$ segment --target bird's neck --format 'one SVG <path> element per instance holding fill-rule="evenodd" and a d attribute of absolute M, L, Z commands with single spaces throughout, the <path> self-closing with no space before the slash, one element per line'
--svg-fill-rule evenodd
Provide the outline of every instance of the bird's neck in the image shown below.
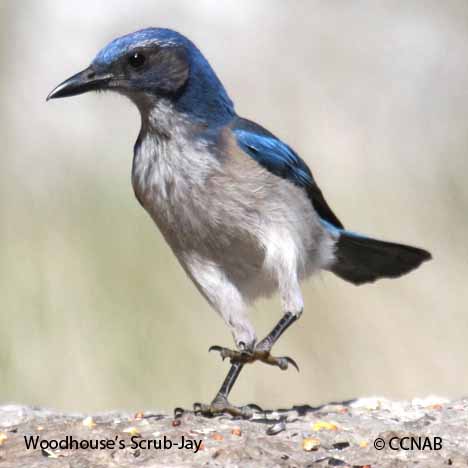
<path fill-rule="evenodd" d="M 183 110 L 172 100 L 155 96 L 150 94 L 140 94 L 137 96 L 130 96 L 131 100 L 136 104 L 141 116 L 141 135 L 150 134 L 154 137 L 164 140 L 172 139 L 177 134 L 191 135 L 194 136 L 212 128 L 218 128 L 228 123 L 232 118 L 232 114 L 227 115 L 225 119 L 219 120 L 214 122 L 209 119 L 196 118 L 189 112 Z"/>
<path fill-rule="evenodd" d="M 140 112 L 142 125 L 141 130 L 142 134 L 150 133 L 156 137 L 167 139 L 178 129 L 185 127 L 187 125 L 186 118 L 180 113 L 175 110 L 173 105 L 169 100 L 162 98 L 157 98 L 149 94 L 145 95 L 139 95 L 135 102 Z"/>
<path fill-rule="evenodd" d="M 190 116 L 191 120 L 205 123 L 211 127 L 218 127 L 226 124 L 234 117 L 235 113 L 234 106 L 225 89 L 215 74 L 210 68 L 211 73 L 207 73 L 205 68 L 203 73 L 197 73 L 197 69 L 192 70 L 188 84 L 174 101 L 175 108 L 180 112 Z M 205 67 L 209 67 L 207 62 Z"/>

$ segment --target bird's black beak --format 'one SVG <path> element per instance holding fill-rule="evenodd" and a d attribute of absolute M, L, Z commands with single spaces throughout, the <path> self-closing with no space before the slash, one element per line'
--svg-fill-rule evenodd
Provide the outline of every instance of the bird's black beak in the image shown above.
<path fill-rule="evenodd" d="M 91 66 L 67 79 L 52 90 L 45 100 L 72 96 L 84 93 L 90 91 L 102 90 L 111 79 L 111 74 L 100 74 L 95 71 L 92 66 Z"/>

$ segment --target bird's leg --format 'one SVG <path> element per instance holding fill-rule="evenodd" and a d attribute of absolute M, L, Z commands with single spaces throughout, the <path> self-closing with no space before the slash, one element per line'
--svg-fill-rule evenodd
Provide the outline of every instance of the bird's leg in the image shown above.
<path fill-rule="evenodd" d="M 255 405 L 250 405 L 242 407 L 237 407 L 228 402 L 228 398 L 229 394 L 237 379 L 242 369 L 244 364 L 240 362 L 235 362 L 232 365 L 221 387 L 210 405 L 195 403 L 194 406 L 194 412 L 206 416 L 214 416 L 218 414 L 228 413 L 234 416 L 248 419 L 251 418 L 255 409 L 262 410 Z"/>
<path fill-rule="evenodd" d="M 289 327 L 293 323 L 299 318 L 300 314 L 294 314 L 287 312 L 280 320 L 270 333 L 251 350 L 244 348 L 239 351 L 235 351 L 217 346 L 212 346 L 210 350 L 219 351 L 223 359 L 229 358 L 231 362 L 231 367 L 220 389 L 210 405 L 194 403 L 194 412 L 207 416 L 213 416 L 218 414 L 227 413 L 237 417 L 249 418 L 252 417 L 254 410 L 261 410 L 257 405 L 250 405 L 242 407 L 233 406 L 228 400 L 229 394 L 245 364 L 254 362 L 258 360 L 270 365 L 278 366 L 283 370 L 287 369 L 289 364 L 291 364 L 298 369 L 298 367 L 294 360 L 288 357 L 275 357 L 270 354 L 270 350 L 276 342 Z"/>
<path fill-rule="evenodd" d="M 262 340 L 256 345 L 255 349 L 267 351 L 269 353 L 272 347 L 283 334 L 295 321 L 299 319 L 301 313 L 297 314 L 294 314 L 290 312 L 286 312 L 269 334 Z"/>
<path fill-rule="evenodd" d="M 275 357 L 270 354 L 271 349 L 276 342 L 289 327 L 293 323 L 300 317 L 300 314 L 294 314 L 287 311 L 269 334 L 255 346 L 253 350 L 242 349 L 241 351 L 232 350 L 218 346 L 214 346 L 210 347 L 209 351 L 219 351 L 223 360 L 228 357 L 232 364 L 239 363 L 243 364 L 252 363 L 256 361 L 260 361 L 270 365 L 276 366 L 285 371 L 291 363 L 298 371 L 299 369 L 296 363 L 292 358 L 284 356 L 282 357 Z"/>

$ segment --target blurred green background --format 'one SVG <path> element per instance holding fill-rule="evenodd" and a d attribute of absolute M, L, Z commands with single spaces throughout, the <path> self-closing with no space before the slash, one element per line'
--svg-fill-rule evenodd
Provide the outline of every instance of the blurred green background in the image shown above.
<path fill-rule="evenodd" d="M 328 0 L 182 1 L 4 1 L 0 2 L 1 57 L 0 250 L 0 403 L 14 402 L 85 411 L 171 407 L 211 400 L 229 366 L 206 352 L 210 344 L 232 345 L 229 331 L 188 280 L 152 222 L 134 198 L 130 180 L 132 149 L 140 126 L 138 111 L 122 98 L 111 94 L 89 95 L 47 103 L 44 98 L 56 84 L 87 65 L 98 50 L 114 37 L 148 26 L 172 27 L 189 36 L 207 56 L 235 101 L 239 115 L 255 119 L 293 146 L 309 164 L 332 207 L 348 227 L 377 237 L 426 247 L 436 259 L 405 278 L 357 288 L 325 273 L 303 285 L 306 307 L 302 319 L 279 343 L 274 353 L 290 355 L 300 363 L 301 374 L 257 365 L 246 368 L 231 397 L 234 403 L 254 402 L 267 407 L 323 402 L 376 394 L 396 398 L 428 395 L 459 396 L 468 393 L 467 233 L 468 175 L 468 5 L 467 1 L 332 1 Z M 260 338 L 280 316 L 278 299 L 259 302 L 251 313 Z"/>

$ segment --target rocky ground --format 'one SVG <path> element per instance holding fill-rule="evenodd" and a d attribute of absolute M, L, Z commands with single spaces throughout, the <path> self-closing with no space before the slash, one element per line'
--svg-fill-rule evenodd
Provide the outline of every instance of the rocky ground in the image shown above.
<path fill-rule="evenodd" d="M 411 402 L 396 402 L 374 398 L 317 407 L 304 406 L 256 414 L 252 421 L 235 420 L 230 417 L 203 418 L 187 412 L 175 419 L 173 415 L 151 411 L 134 414 L 110 413 L 96 415 L 64 414 L 42 409 L 13 405 L 0 407 L 0 467 L 66 467 L 75 468 L 98 467 L 224 466 L 243 467 L 370 467 L 374 468 L 468 466 L 468 399 L 450 402 L 437 399 L 415 400 Z"/>

